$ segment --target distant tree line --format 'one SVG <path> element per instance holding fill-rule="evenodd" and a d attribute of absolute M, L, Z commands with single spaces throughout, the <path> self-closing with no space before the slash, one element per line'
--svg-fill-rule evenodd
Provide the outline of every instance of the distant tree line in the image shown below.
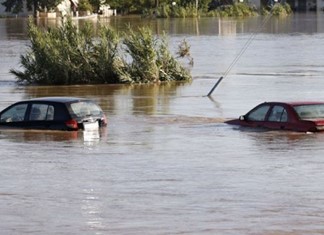
<path fill-rule="evenodd" d="M 119 14 L 135 14 L 150 15 L 154 14 L 158 17 L 194 17 L 199 15 L 212 16 L 242 16 L 253 15 L 254 8 L 249 5 L 247 0 L 244 1 L 244 4 L 240 4 L 240 0 L 79 0 L 79 7 L 84 6 L 89 6 L 89 11 L 98 12 L 101 3 L 109 4 L 112 9 L 116 9 Z M 37 11 L 44 11 L 44 9 L 51 10 L 64 0 L 7 0 L 2 3 L 5 7 L 7 12 L 18 13 L 23 10 L 24 3 L 26 3 L 28 10 L 34 10 L 35 16 Z M 271 8 L 275 4 L 274 0 L 261 0 L 262 5 L 267 9 Z M 285 0 L 278 0 L 283 6 L 287 5 Z"/>
<path fill-rule="evenodd" d="M 234 4 L 238 0 L 172 0 L 120 0 L 79 0 L 80 3 L 89 2 L 92 6 L 94 10 L 98 10 L 100 5 L 102 2 L 110 5 L 112 9 L 116 9 L 121 14 L 140 14 L 145 11 L 149 9 L 153 9 L 165 5 L 169 5 L 173 4 L 177 6 L 182 7 L 194 6 L 200 9 L 207 10 L 211 10 L 215 9 L 220 6 L 225 5 Z M 27 8 L 34 11 L 46 9 L 52 9 L 59 4 L 63 0 L 7 0 L 2 3 L 5 7 L 7 12 L 18 13 L 23 10 L 24 2 L 26 2 Z"/>
<path fill-rule="evenodd" d="M 62 1 L 60 0 L 7 0 L 3 2 L 2 5 L 4 5 L 6 9 L 6 12 L 18 13 L 22 11 L 25 3 L 28 9 L 30 10 L 34 9 L 35 14 L 37 10 L 46 8 L 49 9 L 53 8 L 54 7 Z"/>
<path fill-rule="evenodd" d="M 37 11 L 44 11 L 44 9 L 50 10 L 51 9 L 55 8 L 58 4 L 62 2 L 64 0 L 7 0 L 2 3 L 2 5 L 6 7 L 5 8 L 6 12 L 18 13 L 22 11 L 25 3 L 28 10 L 33 10 L 35 15 Z M 87 3 L 91 4 L 94 10 L 98 10 L 100 5 L 103 1 L 101 0 L 79 0 L 80 5 L 81 4 L 87 4 Z M 103 2 L 109 4 L 107 0 Z"/>
<path fill-rule="evenodd" d="M 194 6 L 205 11 L 209 10 L 213 10 L 220 6 L 234 4 L 238 0 L 172 0 L 131 0 L 133 1 L 127 0 L 107 0 L 111 7 L 115 9 L 122 14 L 130 14 L 132 13 L 139 14 L 150 9 L 158 8 L 161 6 L 171 5 L 173 4 L 179 7 L 183 7 Z"/>

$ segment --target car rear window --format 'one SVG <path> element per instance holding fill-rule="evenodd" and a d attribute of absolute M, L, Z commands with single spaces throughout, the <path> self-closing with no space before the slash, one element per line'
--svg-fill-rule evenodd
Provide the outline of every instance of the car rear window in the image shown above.
<path fill-rule="evenodd" d="M 312 104 L 310 105 L 302 105 L 294 106 L 294 108 L 301 120 L 302 119 L 313 119 L 324 118 L 324 104 Z"/>
<path fill-rule="evenodd" d="M 96 116 L 101 114 L 102 112 L 101 108 L 97 105 L 94 103 L 90 101 L 80 101 L 82 102 L 71 103 L 70 106 L 74 114 L 78 117 Z"/>

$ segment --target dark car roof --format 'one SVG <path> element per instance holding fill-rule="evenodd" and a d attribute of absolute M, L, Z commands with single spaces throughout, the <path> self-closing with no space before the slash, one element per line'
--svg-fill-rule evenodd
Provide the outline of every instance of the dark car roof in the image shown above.
<path fill-rule="evenodd" d="M 24 102 L 29 101 L 44 101 L 49 102 L 66 103 L 71 103 L 81 101 L 88 101 L 88 99 L 75 97 L 42 97 L 38 98 L 34 98 L 29 100 L 25 100 Z"/>

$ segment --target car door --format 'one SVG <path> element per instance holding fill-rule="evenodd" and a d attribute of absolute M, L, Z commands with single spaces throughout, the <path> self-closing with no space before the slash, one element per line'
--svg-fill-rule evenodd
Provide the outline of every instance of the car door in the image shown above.
<path fill-rule="evenodd" d="M 55 123 L 54 118 L 55 106 L 49 103 L 42 103 L 36 102 L 38 103 L 31 103 L 29 111 L 27 115 L 28 124 L 29 128 L 34 129 L 53 129 L 51 128 Z"/>
<path fill-rule="evenodd" d="M 265 123 L 265 127 L 271 129 L 280 130 L 287 129 L 291 128 L 288 126 L 290 126 L 288 122 L 289 118 L 288 117 L 288 113 L 284 106 L 280 105 L 281 104 L 277 104 L 272 106 L 267 117 L 267 119 Z"/>

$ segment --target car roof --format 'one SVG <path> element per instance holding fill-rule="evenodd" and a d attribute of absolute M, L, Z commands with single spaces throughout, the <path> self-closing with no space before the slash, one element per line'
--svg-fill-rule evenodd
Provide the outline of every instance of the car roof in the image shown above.
<path fill-rule="evenodd" d="M 23 102 L 30 101 L 44 101 L 49 102 L 66 103 L 71 103 L 81 101 L 89 101 L 89 99 L 82 98 L 76 97 L 38 97 L 40 98 L 35 98 L 27 100 L 26 100 Z"/>
<path fill-rule="evenodd" d="M 275 101 L 277 102 L 266 102 L 264 103 L 273 104 L 286 104 L 292 106 L 308 105 L 324 104 L 324 101 L 299 101 L 285 102 L 281 102 Z"/>
<path fill-rule="evenodd" d="M 324 104 L 324 102 L 317 101 L 313 102 L 315 101 L 304 101 L 300 102 L 290 102 L 289 104 L 293 106 L 306 105 L 313 105 L 320 104 Z"/>

